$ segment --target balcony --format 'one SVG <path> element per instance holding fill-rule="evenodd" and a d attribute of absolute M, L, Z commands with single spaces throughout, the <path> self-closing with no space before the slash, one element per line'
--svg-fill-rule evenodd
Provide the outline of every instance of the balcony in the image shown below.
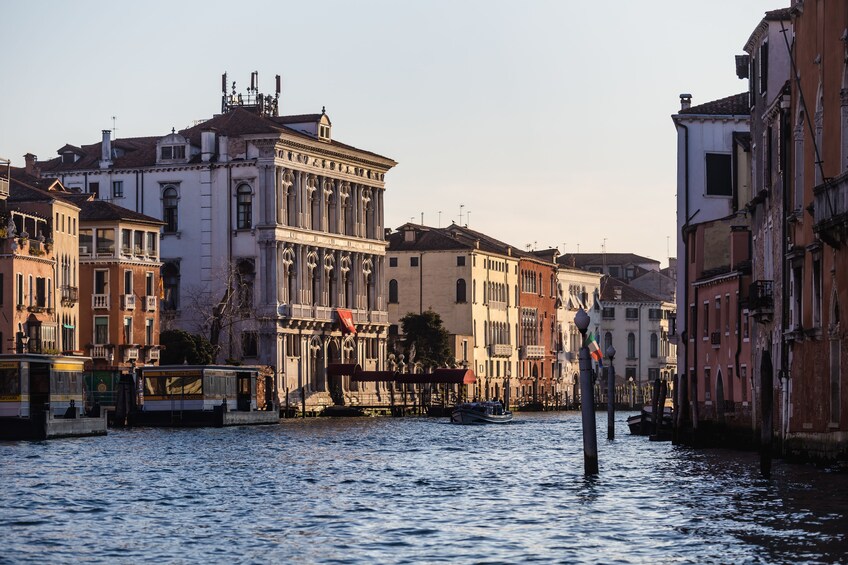
<path fill-rule="evenodd" d="M 505 311 L 507 310 L 507 303 L 501 301 L 489 300 L 488 303 L 490 310 Z"/>
<path fill-rule="evenodd" d="M 848 171 L 836 177 L 828 180 L 814 188 L 813 214 L 814 220 L 813 230 L 822 241 L 834 248 L 841 248 L 848 240 Z"/>
<path fill-rule="evenodd" d="M 754 317 L 757 322 L 764 323 L 768 323 L 773 319 L 774 309 L 773 281 L 769 280 L 760 280 L 752 283 L 749 289 L 748 302 L 748 307 L 750 315 Z"/>
<path fill-rule="evenodd" d="M 388 323 L 388 311 L 383 311 L 376 310 L 369 313 L 370 321 L 373 323 Z"/>
<path fill-rule="evenodd" d="M 311 305 L 301 304 L 291 304 L 291 317 L 296 318 L 312 318 L 313 309 Z"/>
<path fill-rule="evenodd" d="M 146 311 L 152 312 L 156 310 L 157 306 L 157 297 L 153 295 L 146 295 L 145 298 L 145 307 Z"/>
<path fill-rule="evenodd" d="M 0 178 L 0 198 L 8 198 L 9 194 L 9 180 L 6 178 Z"/>
<path fill-rule="evenodd" d="M 677 357 L 669 355 L 670 356 L 659 356 L 656 361 L 661 365 L 677 365 Z"/>
<path fill-rule="evenodd" d="M 528 345 L 526 346 L 522 346 L 522 359 L 541 359 L 545 357 L 545 347 L 538 345 Z"/>
<path fill-rule="evenodd" d="M 134 310 L 136 305 L 136 299 L 135 295 L 131 294 L 121 295 L 121 305 L 122 309 L 127 310 Z"/>
<path fill-rule="evenodd" d="M 106 345 L 92 345 L 91 348 L 90 356 L 95 359 L 108 359 L 111 351 L 111 347 Z"/>
<path fill-rule="evenodd" d="M 493 357 L 510 357 L 514 348 L 509 344 L 489 344 L 489 355 Z"/>
<path fill-rule="evenodd" d="M 95 309 L 109 309 L 109 294 L 92 294 L 92 307 Z"/>
<path fill-rule="evenodd" d="M 60 289 L 60 298 L 62 305 L 66 306 L 70 306 L 78 302 L 78 287 L 68 286 L 61 286 Z"/>
<path fill-rule="evenodd" d="M 710 342 L 713 347 L 719 347 L 721 344 L 721 332 L 712 332 L 710 335 Z"/>
<path fill-rule="evenodd" d="M 147 350 L 146 362 L 158 362 L 160 358 L 160 350 L 155 348 Z"/>
<path fill-rule="evenodd" d="M 314 308 L 314 315 L 315 319 L 322 321 L 333 321 L 333 308 L 325 306 L 316 305 Z"/>
<path fill-rule="evenodd" d="M 124 349 L 123 354 L 123 360 L 125 361 L 138 360 L 139 356 L 139 348 L 136 346 L 129 346 Z"/>

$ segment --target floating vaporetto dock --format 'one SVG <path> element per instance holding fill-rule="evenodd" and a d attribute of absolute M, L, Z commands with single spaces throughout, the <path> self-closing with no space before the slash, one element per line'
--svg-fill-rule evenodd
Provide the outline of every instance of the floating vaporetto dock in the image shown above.
<path fill-rule="evenodd" d="M 0 354 L 0 439 L 52 439 L 66 437 L 105 435 L 107 431 L 106 413 L 92 416 L 83 413 L 84 402 L 83 373 L 85 363 L 90 358 L 35 354 Z"/>
<path fill-rule="evenodd" d="M 260 369 L 252 366 L 183 365 L 144 367 L 137 370 L 141 385 L 136 406 L 128 420 L 131 425 L 152 426 L 222 426 L 279 424 L 279 409 L 258 411 L 257 406 L 257 379 Z"/>

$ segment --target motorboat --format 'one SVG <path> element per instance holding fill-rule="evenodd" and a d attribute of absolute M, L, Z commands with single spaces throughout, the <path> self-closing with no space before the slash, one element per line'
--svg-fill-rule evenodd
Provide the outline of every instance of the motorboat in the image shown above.
<path fill-rule="evenodd" d="M 497 401 L 485 401 L 483 402 L 475 402 L 463 403 L 456 406 L 451 413 L 451 422 L 457 424 L 509 423 L 513 418 L 512 412 L 506 410 L 501 402 Z"/>
<path fill-rule="evenodd" d="M 643 407 L 639 414 L 628 417 L 627 422 L 631 435 L 651 435 L 655 433 L 653 407 L 649 405 Z M 673 412 L 671 407 L 665 405 L 659 428 L 660 432 L 671 430 L 673 422 Z"/>

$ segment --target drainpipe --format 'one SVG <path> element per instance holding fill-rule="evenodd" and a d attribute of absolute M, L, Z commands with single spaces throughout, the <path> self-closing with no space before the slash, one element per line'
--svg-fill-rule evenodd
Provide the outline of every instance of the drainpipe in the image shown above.
<path fill-rule="evenodd" d="M 673 118 L 676 127 L 683 129 L 684 139 L 684 223 L 681 227 L 681 236 L 683 244 L 684 258 L 678 257 L 678 277 L 680 272 L 680 265 L 683 264 L 683 303 L 683 317 L 685 323 L 683 328 L 678 327 L 678 337 L 683 343 L 678 354 L 682 353 L 683 363 L 683 378 L 689 379 L 689 352 L 688 348 L 689 334 L 689 328 L 693 326 L 694 320 L 689 320 L 689 251 L 686 230 L 688 226 L 689 219 L 689 130 L 687 125 L 680 122 L 677 118 Z M 687 390 L 687 398 L 678 398 L 678 404 L 681 408 L 687 405 L 689 398 L 693 397 L 694 391 L 686 387 L 679 387 L 680 391 Z M 681 409 L 680 414 L 676 415 L 678 427 L 682 427 L 685 420 L 686 409 Z M 680 364 L 678 364 L 678 374 L 680 374 Z"/>

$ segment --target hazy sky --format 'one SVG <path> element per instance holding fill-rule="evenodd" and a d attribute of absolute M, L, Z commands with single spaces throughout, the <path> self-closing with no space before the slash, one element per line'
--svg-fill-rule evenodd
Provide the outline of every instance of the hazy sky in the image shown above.
<path fill-rule="evenodd" d="M 425 1 L 377 0 L 347 1 L 77 1 L 2 0 L 0 10 L 4 89 L 0 89 L 0 155 L 21 167 L 27 151 L 49 160 L 64 143 L 79 145 L 99 142 L 101 130 L 117 127 L 117 137 L 164 135 L 220 112 L 221 74 L 225 71 L 243 93 L 253 71 L 259 71 L 261 92 L 273 92 L 275 74 L 282 75 L 281 114 L 313 113 L 325 106 L 333 125 L 333 139 L 395 159 L 399 164 L 386 177 L 386 227 L 396 227 L 409 220 L 444 226 L 460 219 L 470 227 L 517 246 L 557 247 L 563 251 L 600 252 L 605 238 L 608 252 L 632 252 L 666 262 L 667 248 L 674 252 L 675 224 L 676 134 L 670 116 L 679 109 L 679 93 L 690 92 L 695 105 L 746 90 L 747 83 L 736 78 L 734 60 L 766 11 L 788 6 L 789 2 L 758 0 Z"/>

